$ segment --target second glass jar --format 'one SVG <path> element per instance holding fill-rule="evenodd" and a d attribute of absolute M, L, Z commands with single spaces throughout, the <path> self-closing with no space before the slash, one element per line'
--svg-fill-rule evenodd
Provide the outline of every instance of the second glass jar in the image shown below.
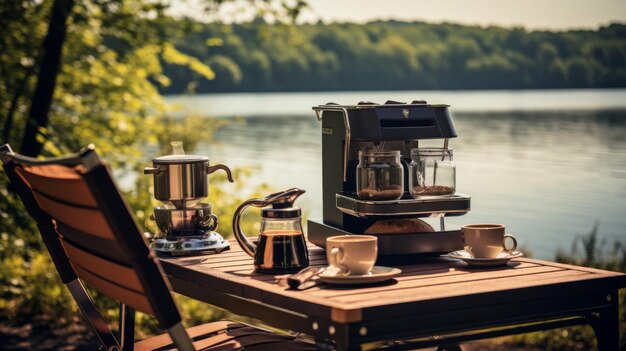
<path fill-rule="evenodd" d="M 414 198 L 447 197 L 451 196 L 455 193 L 456 169 L 453 159 L 453 150 L 448 148 L 416 148 L 411 150 L 411 157 L 412 161 L 409 167 L 409 191 Z"/>
<path fill-rule="evenodd" d="M 369 150 L 363 150 L 359 152 L 359 163 L 357 167 L 357 194 L 360 199 L 380 201 L 381 200 L 392 200 L 399 199 L 403 196 L 404 190 L 404 169 L 400 160 L 400 151 L 394 150 L 389 151 Z"/>

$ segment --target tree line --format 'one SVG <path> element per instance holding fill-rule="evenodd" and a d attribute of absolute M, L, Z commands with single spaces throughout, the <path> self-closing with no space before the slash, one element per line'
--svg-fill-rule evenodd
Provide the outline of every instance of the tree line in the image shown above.
<path fill-rule="evenodd" d="M 161 88 L 164 93 L 200 92 L 366 90 L 445 89 L 519 89 L 542 88 L 601 88 L 626 86 L 626 24 L 613 24 L 594 30 L 546 31 L 530 31 L 520 28 L 484 27 L 453 24 L 435 24 L 419 22 L 379 21 L 364 24 L 342 23 L 293 25 L 281 24 L 269 24 L 259 19 L 249 23 L 232 25 L 195 23 L 181 20 L 168 24 L 188 31 L 186 35 L 174 41 L 175 47 L 182 52 L 198 58 L 212 68 L 216 74 L 215 80 L 206 80 L 186 67 L 165 65 L 164 72 L 171 80 L 170 84 Z"/>

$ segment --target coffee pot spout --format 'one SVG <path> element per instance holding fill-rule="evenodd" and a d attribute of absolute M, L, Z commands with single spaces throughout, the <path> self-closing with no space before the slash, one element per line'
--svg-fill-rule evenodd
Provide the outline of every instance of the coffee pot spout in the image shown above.
<path fill-rule="evenodd" d="M 218 170 L 224 170 L 226 174 L 229 181 L 229 182 L 233 183 L 234 181 L 231 171 L 226 165 L 220 164 L 219 164 L 212 166 L 208 166 L 207 170 L 207 174 L 211 174 Z"/>
<path fill-rule="evenodd" d="M 275 208 L 291 208 L 298 197 L 306 192 L 305 190 L 297 188 L 292 188 L 287 190 L 280 192 L 275 193 L 268 196 L 267 199 L 268 204 L 271 204 Z"/>

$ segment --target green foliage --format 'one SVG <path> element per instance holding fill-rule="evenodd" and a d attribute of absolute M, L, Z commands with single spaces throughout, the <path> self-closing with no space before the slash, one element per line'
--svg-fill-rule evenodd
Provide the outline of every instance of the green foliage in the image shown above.
<path fill-rule="evenodd" d="M 60 324 L 68 320 L 79 311 L 61 281 L 55 270 L 51 269 L 52 263 L 46 251 L 36 251 L 27 260 L 19 256 L 10 256 L 0 261 L 0 279 L 4 285 L 0 293 L 0 309 L 7 317 L 24 319 L 36 315 L 54 315 Z"/>
<path fill-rule="evenodd" d="M 626 273 L 626 248 L 622 242 L 614 241 L 611 246 L 606 239 L 602 240 L 598 239 L 598 231 L 599 223 L 596 222 L 591 232 L 586 235 L 578 237 L 574 240 L 570 254 L 561 250 L 556 255 L 556 261 L 559 262 Z M 537 347 L 547 350 L 561 351 L 593 349 L 597 347 L 596 337 L 592 328 L 588 326 L 578 326 L 568 328 L 525 334 L 511 338 L 515 344 Z M 622 289 L 619 293 L 620 316 L 620 330 L 621 350 L 626 350 L 626 310 L 622 307 L 626 305 L 626 290 Z"/>
<path fill-rule="evenodd" d="M 167 93 L 178 93 L 186 91 L 191 80 L 195 92 L 264 91 L 445 89 L 530 88 L 571 88 L 626 87 L 626 25 L 614 24 L 596 30 L 559 32 L 527 31 L 521 28 L 480 27 L 449 24 L 430 24 L 418 22 L 377 21 L 364 24 L 339 23 L 292 26 L 282 24 L 269 24 L 262 20 L 234 25 L 194 23 L 192 30 L 184 37 L 174 41 L 174 45 L 181 51 L 198 57 L 208 63 L 219 62 L 224 76 L 213 81 L 208 81 L 184 68 L 165 66 L 165 71 L 172 80 L 172 84 L 161 90 Z"/>
<path fill-rule="evenodd" d="M 70 17 L 63 53 L 61 72 L 58 77 L 48 125 L 41 128 L 40 138 L 44 147 L 43 156 L 55 156 L 77 151 L 91 142 L 111 167 L 138 221 L 149 230 L 154 228 L 148 218 L 155 201 L 152 195 L 151 178 L 140 173 L 152 157 L 170 153 L 170 140 L 183 140 L 187 152 L 192 152 L 200 140 L 209 140 L 212 134 L 225 121 L 189 116 L 177 116 L 175 108 L 166 105 L 157 87 L 169 85 L 169 78 L 163 73 L 163 64 L 184 69 L 206 79 L 213 79 L 216 73 L 204 62 L 175 48 L 169 41 L 174 37 L 185 33 L 184 27 L 178 28 L 163 13 L 164 7 L 158 2 L 135 0 L 92 0 L 76 2 Z M 28 319 L 35 315 L 53 316 L 61 323 L 78 313 L 74 303 L 60 281 L 44 248 L 35 224 L 25 211 L 19 199 L 11 193 L 6 175 L 0 172 L 0 313 L 11 319 Z M 8 142 L 18 151 L 38 71 L 41 43 L 46 32 L 50 5 L 49 1 L 13 1 L 0 5 L 0 71 L 0 123 L 3 142 Z M 212 175 L 212 201 L 216 206 L 222 222 L 221 231 L 228 234 L 228 224 L 240 199 L 264 190 L 244 189 L 249 170 L 235 170 L 237 183 L 219 190 L 226 180 Z M 206 322 L 221 316 L 221 312 L 179 296 L 180 308 L 191 323 Z M 94 292 L 95 300 L 107 316 L 115 319 L 118 312 L 114 302 Z M 140 313 L 138 320 L 139 333 L 145 335 L 157 331 L 154 320 Z M 220 69 L 229 66 L 229 58 L 214 61 Z M 252 231 L 253 222 L 245 224 Z"/>

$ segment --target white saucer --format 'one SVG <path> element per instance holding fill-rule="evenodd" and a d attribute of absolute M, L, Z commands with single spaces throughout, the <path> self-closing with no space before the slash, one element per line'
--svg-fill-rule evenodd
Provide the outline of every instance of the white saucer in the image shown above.
<path fill-rule="evenodd" d="M 374 266 L 368 274 L 360 275 L 350 275 L 340 274 L 334 267 L 330 267 L 318 276 L 322 282 L 332 284 L 346 285 L 367 284 L 382 282 L 391 279 L 402 272 L 400 268 L 378 266 Z"/>
<path fill-rule="evenodd" d="M 486 267 L 502 266 L 507 264 L 511 259 L 521 257 L 523 256 L 523 253 L 516 251 L 511 252 L 513 253 L 503 252 L 499 253 L 497 257 L 493 258 L 475 258 L 470 255 L 467 251 L 463 250 L 458 250 L 445 255 L 447 257 L 461 260 L 467 263 L 469 266 Z"/>

